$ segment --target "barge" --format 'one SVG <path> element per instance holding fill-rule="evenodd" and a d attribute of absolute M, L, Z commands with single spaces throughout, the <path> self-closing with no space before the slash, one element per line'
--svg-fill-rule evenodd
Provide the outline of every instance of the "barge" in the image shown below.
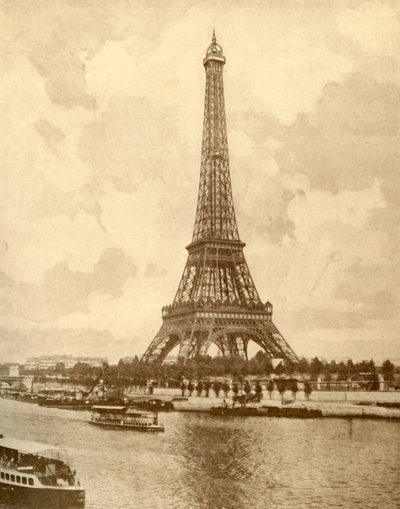
<path fill-rule="evenodd" d="M 230 408 L 226 406 L 220 407 L 212 407 L 209 412 L 214 415 L 229 416 L 246 416 L 273 417 L 310 419 L 315 418 L 322 418 L 323 416 L 321 409 L 310 409 L 302 407 L 294 407 L 290 408 L 286 407 L 264 406 L 260 407 L 242 407 Z"/>

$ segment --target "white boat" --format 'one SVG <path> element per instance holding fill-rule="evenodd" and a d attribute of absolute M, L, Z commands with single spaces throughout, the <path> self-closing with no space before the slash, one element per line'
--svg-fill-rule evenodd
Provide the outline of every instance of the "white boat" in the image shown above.
<path fill-rule="evenodd" d="M 158 414 L 153 412 L 145 412 L 126 406 L 107 406 L 97 405 L 92 407 L 92 411 L 90 424 L 115 429 L 126 429 L 142 431 L 146 432 L 165 431 L 164 426 L 158 423 Z"/>
<path fill-rule="evenodd" d="M 62 450 L 44 443 L 0 437 L 0 489 L 22 496 L 31 502 L 46 504 L 50 502 L 61 506 L 65 504 L 84 505 L 85 492 L 80 485 L 71 469 L 62 457 Z"/>

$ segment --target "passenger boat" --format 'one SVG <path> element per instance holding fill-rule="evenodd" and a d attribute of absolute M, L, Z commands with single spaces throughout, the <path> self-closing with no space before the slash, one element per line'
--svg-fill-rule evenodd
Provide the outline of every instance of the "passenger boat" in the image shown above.
<path fill-rule="evenodd" d="M 128 406 L 107 406 L 97 405 L 92 407 L 92 411 L 90 424 L 115 429 L 128 429 L 148 432 L 165 431 L 164 426 L 158 423 L 158 414 L 153 412 L 144 412 Z"/>
<path fill-rule="evenodd" d="M 85 492 L 76 478 L 75 474 L 64 460 L 60 449 L 43 443 L 0 437 L 0 490 L 22 496 L 26 500 L 33 503 L 38 507 L 50 503 L 54 506 L 69 506 L 80 507 L 84 506 Z"/>

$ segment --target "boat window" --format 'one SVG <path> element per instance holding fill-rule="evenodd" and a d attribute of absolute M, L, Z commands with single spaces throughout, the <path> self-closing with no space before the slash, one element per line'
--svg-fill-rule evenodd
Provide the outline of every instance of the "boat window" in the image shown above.
<path fill-rule="evenodd" d="M 1 472 L 1 479 L 4 479 L 4 472 Z"/>
<path fill-rule="evenodd" d="M 27 483 L 27 478 L 25 477 L 22 478 L 22 483 L 26 485 Z"/>
<path fill-rule="evenodd" d="M 15 475 L 11 474 L 11 481 L 15 482 Z"/>
<path fill-rule="evenodd" d="M 8 473 L 6 473 L 5 476 L 6 476 L 6 480 L 9 480 L 10 477 Z"/>
<path fill-rule="evenodd" d="M 19 484 L 21 482 L 21 478 L 22 477 L 18 476 L 17 475 L 16 480 Z"/>
<path fill-rule="evenodd" d="M 34 485 L 34 480 L 31 478 L 29 478 L 28 481 L 29 485 L 32 486 Z"/>

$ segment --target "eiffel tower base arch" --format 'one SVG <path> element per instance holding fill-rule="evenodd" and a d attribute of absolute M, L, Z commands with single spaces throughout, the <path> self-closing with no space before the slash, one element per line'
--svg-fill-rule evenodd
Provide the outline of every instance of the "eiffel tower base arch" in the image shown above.
<path fill-rule="evenodd" d="M 238 356 L 247 359 L 247 350 L 249 342 L 253 341 L 272 358 L 280 358 L 294 362 L 298 359 L 272 321 L 271 317 L 266 313 L 215 313 L 208 311 L 190 313 L 186 316 L 169 317 L 165 319 L 159 331 L 143 356 L 142 362 L 162 363 L 172 350 L 179 346 L 178 361 L 182 362 L 206 355 L 212 344 L 217 346 L 223 356 L 228 357 Z"/>

